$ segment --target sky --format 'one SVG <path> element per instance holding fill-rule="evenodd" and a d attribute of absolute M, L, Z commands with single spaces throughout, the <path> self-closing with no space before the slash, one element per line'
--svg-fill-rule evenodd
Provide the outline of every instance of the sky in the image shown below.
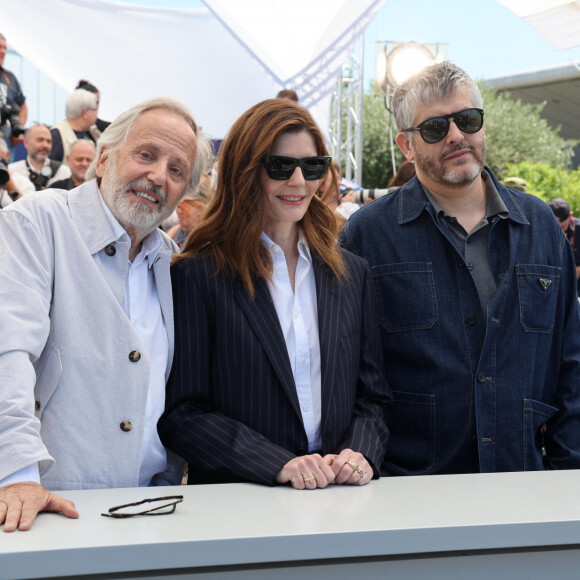
<path fill-rule="evenodd" d="M 444 43 L 448 45 L 445 56 L 463 68 L 477 81 L 550 67 L 568 65 L 573 58 L 580 62 L 580 48 L 568 50 L 565 55 L 553 48 L 527 23 L 496 0 L 387 0 L 365 32 L 364 71 L 364 84 L 367 89 L 375 78 L 377 56 L 382 42 Z M 30 98 L 30 104 L 38 103 L 36 107 L 30 109 L 29 120 L 42 121 L 51 124 L 60 118 L 69 92 L 54 85 L 51 80 L 41 74 L 37 80 L 37 69 L 22 68 L 21 58 L 8 54 L 7 67 L 22 76 L 30 75 L 26 93 Z M 205 7 L 203 0 L 115 0 L 124 3 L 146 6 L 157 6 L 166 8 L 197 9 Z"/>
<path fill-rule="evenodd" d="M 444 43 L 448 45 L 446 57 L 461 67 L 476 80 L 485 79 L 559 65 L 568 65 L 571 59 L 580 60 L 580 48 L 568 50 L 565 55 L 553 48 L 528 24 L 496 0 L 388 0 L 365 31 L 364 73 L 365 87 L 375 78 L 377 54 L 379 50 L 376 42 L 409 42 Z M 202 0 L 120 0 L 131 4 L 180 8 L 198 8 L 204 6 Z"/>
<path fill-rule="evenodd" d="M 570 60 L 559 51 L 553 48 L 538 34 L 534 28 L 496 0 L 388 0 L 367 29 L 365 35 L 365 62 L 376 61 L 376 47 L 368 46 L 380 41 L 407 41 L 448 44 L 447 58 L 461 67 L 476 80 L 485 79 L 554 66 L 570 64 Z M 565 51 L 571 59 L 580 59 L 580 49 Z"/>

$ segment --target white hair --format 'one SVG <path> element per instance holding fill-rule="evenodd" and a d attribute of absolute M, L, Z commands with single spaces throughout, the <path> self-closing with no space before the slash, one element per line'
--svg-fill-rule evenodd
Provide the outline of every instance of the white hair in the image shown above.
<path fill-rule="evenodd" d="M 66 103 L 65 111 L 66 119 L 70 120 L 74 120 L 80 117 L 85 109 L 95 109 L 97 105 L 97 95 L 84 89 L 77 89 L 71 94 Z"/>
<path fill-rule="evenodd" d="M 126 140 L 134 125 L 142 114 L 152 109 L 161 109 L 176 113 L 184 119 L 192 129 L 196 137 L 196 157 L 189 181 L 189 186 L 184 192 L 183 196 L 197 188 L 203 170 L 208 164 L 208 159 L 212 154 L 210 142 L 195 121 L 187 107 L 179 101 L 168 97 L 158 97 L 142 102 L 123 113 L 113 122 L 109 125 L 98 140 L 95 159 L 87 171 L 86 176 L 87 181 L 96 177 L 96 165 L 101 154 L 106 148 L 108 156 L 113 155 Z"/>

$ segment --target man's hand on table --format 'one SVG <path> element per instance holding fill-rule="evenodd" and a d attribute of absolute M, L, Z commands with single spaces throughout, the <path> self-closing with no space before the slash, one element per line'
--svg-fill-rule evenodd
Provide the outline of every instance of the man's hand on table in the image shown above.
<path fill-rule="evenodd" d="M 30 529 L 34 520 L 39 512 L 46 511 L 59 512 L 67 517 L 75 519 L 80 516 L 72 502 L 47 491 L 39 484 L 31 482 L 24 482 L 8 485 L 0 489 L 0 525 L 4 522 L 4 532 L 11 532 L 17 530 L 24 531 Z"/>

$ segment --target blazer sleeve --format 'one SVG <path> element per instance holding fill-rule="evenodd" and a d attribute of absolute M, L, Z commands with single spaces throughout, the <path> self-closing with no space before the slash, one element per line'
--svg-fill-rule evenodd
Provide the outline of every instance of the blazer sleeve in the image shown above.
<path fill-rule="evenodd" d="M 0 399 L 0 480 L 26 467 L 38 463 L 42 475 L 55 463 L 40 438 L 40 422 L 35 415 L 34 389 L 36 380 L 36 373 L 33 363 L 41 357 L 47 341 L 50 327 L 49 311 L 51 303 L 52 269 L 49 251 L 50 243 L 30 221 L 15 211 L 1 210 L 0 215 L 0 303 L 2 307 L 2 321 L 0 325 L 0 384 L 2 389 Z"/>
<path fill-rule="evenodd" d="M 214 294 L 228 294 L 224 286 L 231 283 L 225 278 L 214 274 L 206 260 L 181 261 L 171 267 L 174 307 L 175 335 L 175 355 L 166 395 L 166 409 L 158 424 L 158 432 L 163 443 L 189 463 L 190 481 L 207 482 L 250 481 L 273 486 L 276 473 L 295 455 L 241 422 L 215 410 L 212 403 L 216 390 L 212 382 L 212 365 L 218 360 L 227 365 L 227 353 L 220 352 L 219 360 L 215 355 L 220 346 L 215 343 L 217 329 L 222 333 L 229 322 L 219 318 L 222 313 L 210 296 Z M 243 370 L 231 368 L 233 374 Z M 199 468 L 200 474 L 192 473 Z"/>
<path fill-rule="evenodd" d="M 360 322 L 360 345 L 358 362 L 354 411 L 350 426 L 345 438 L 338 448 L 338 453 L 347 447 L 363 454 L 372 466 L 375 477 L 379 477 L 388 439 L 388 430 L 385 420 L 384 411 L 392 402 L 392 395 L 384 373 L 383 360 L 375 297 L 371 273 L 368 264 L 359 258 L 355 259 L 360 263 L 357 268 L 350 267 L 350 275 L 359 291 L 357 297 L 360 302 L 361 317 Z"/>

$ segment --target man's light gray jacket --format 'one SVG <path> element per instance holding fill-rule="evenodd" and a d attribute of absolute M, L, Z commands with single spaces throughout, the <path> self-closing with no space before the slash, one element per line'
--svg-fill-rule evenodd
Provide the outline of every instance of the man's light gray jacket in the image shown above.
<path fill-rule="evenodd" d="M 122 308 L 130 243 L 128 237 L 117 242 L 102 206 L 96 182 L 91 181 L 71 191 L 43 191 L 30 195 L 0 212 L 0 479 L 38 461 L 42 485 L 51 490 L 138 486 L 144 420 L 149 380 L 149 357 Z M 169 269 L 172 242 L 164 235 L 164 244 L 153 267 L 169 344 L 166 380 L 173 356 L 173 319 Z M 157 475 L 152 483 L 178 484 L 182 474 L 182 462 L 168 453 L 168 471 Z"/>

